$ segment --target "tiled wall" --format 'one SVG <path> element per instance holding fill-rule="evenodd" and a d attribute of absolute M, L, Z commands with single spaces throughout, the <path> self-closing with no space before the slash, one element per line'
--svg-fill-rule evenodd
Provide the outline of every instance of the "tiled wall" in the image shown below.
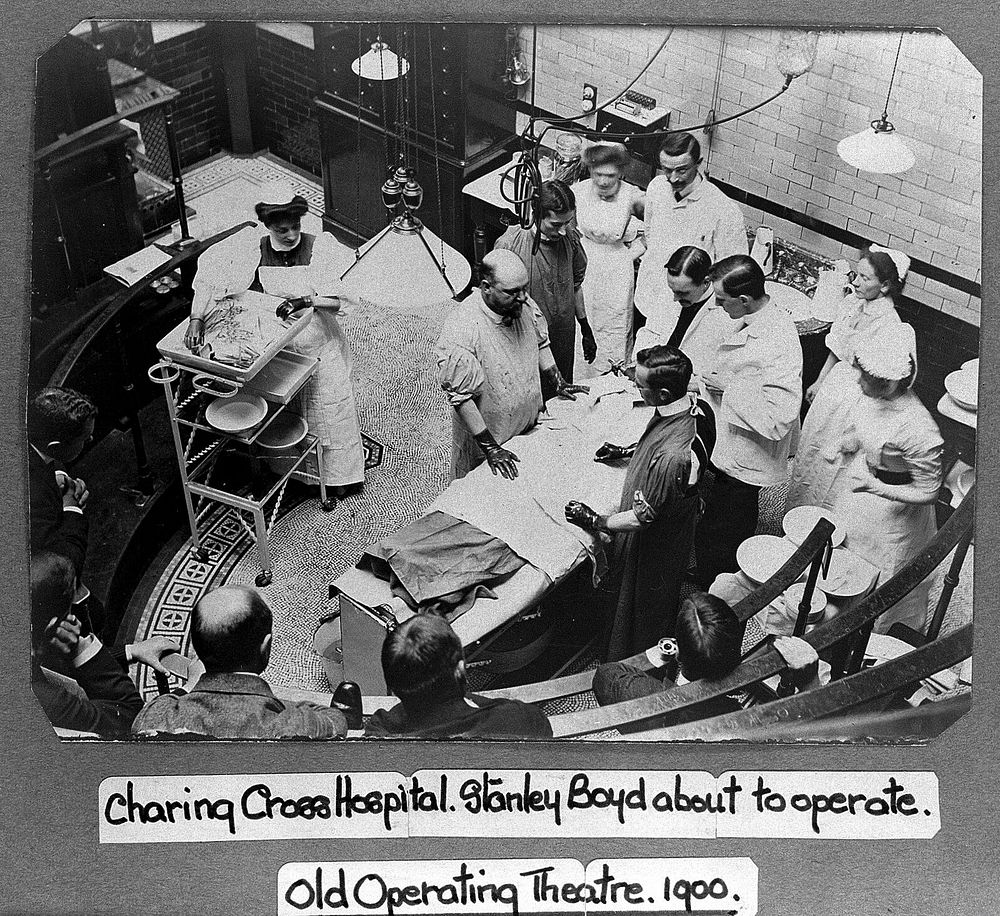
<path fill-rule="evenodd" d="M 880 244 L 896 246 L 916 258 L 977 283 L 981 281 L 982 78 L 947 38 L 927 33 L 905 34 L 888 116 L 918 158 L 914 168 L 896 177 L 857 172 L 837 157 L 836 143 L 881 116 L 898 43 L 898 32 L 822 32 L 814 70 L 794 81 L 788 92 L 759 111 L 715 130 L 706 156 L 712 177 Z M 660 55 L 634 87 L 672 110 L 671 126 L 702 123 L 713 107 L 721 117 L 763 100 L 781 87 L 783 79 L 774 64 L 777 32 L 764 29 L 675 28 Z M 620 91 L 636 75 L 669 32 L 665 27 L 539 26 L 534 85 L 537 105 L 558 114 L 578 114 L 583 82 L 597 85 L 601 103 Z M 913 271 L 907 281 L 906 294 L 924 305 L 979 326 L 980 299 Z M 856 257 L 858 251 L 821 233 L 746 207 L 750 226 L 765 222 L 779 234 L 828 255 Z M 530 29 L 524 31 L 530 55 Z"/>
<path fill-rule="evenodd" d="M 166 29 L 161 22 L 159 30 L 154 29 L 155 65 L 148 68 L 152 76 L 181 91 L 182 95 L 174 106 L 174 122 L 182 167 L 187 167 L 221 151 L 229 145 L 225 101 L 219 97 L 207 29 L 203 24 L 193 29 L 190 23 L 176 23 L 184 28 Z"/>
<path fill-rule="evenodd" d="M 316 176 L 320 176 L 322 168 L 317 115 L 313 100 L 317 92 L 314 70 L 311 26 L 287 22 L 282 30 L 274 27 L 257 27 L 257 34 L 261 122 L 265 142 L 270 152 Z"/>

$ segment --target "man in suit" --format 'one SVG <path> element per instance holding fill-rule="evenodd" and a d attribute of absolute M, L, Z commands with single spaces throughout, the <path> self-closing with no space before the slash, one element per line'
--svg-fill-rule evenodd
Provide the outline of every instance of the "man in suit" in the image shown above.
<path fill-rule="evenodd" d="M 93 633 L 81 635 L 81 621 L 73 614 L 71 602 L 74 593 L 76 576 L 69 558 L 43 550 L 31 559 L 32 645 L 31 683 L 34 693 L 53 726 L 96 734 L 106 738 L 120 738 L 128 736 L 132 722 L 142 707 L 142 700 L 134 684 L 120 664 Z"/>
<path fill-rule="evenodd" d="M 381 659 L 387 687 L 401 702 L 390 710 L 379 710 L 368 720 L 366 736 L 441 738 L 543 738 L 552 737 L 551 726 L 543 713 L 534 706 L 515 700 L 489 698 L 467 692 L 464 655 L 461 641 L 445 619 L 432 614 L 418 614 L 388 633 L 382 647 Z"/>
<path fill-rule="evenodd" d="M 87 520 L 84 512 L 89 496 L 85 481 L 71 477 L 63 468 L 78 458 L 93 436 L 97 412 L 92 402 L 80 393 L 68 388 L 46 388 L 39 392 L 28 404 L 29 473 L 30 501 L 30 538 L 32 551 L 47 550 L 66 557 L 71 561 L 79 578 L 82 572 L 87 546 Z"/>
<path fill-rule="evenodd" d="M 270 608 L 255 590 L 241 586 L 225 586 L 206 593 L 196 605 L 191 618 L 191 641 L 205 672 L 196 680 L 189 678 L 190 691 L 163 695 L 152 700 L 135 719 L 132 733 L 146 735 L 185 733 L 217 738 L 334 738 L 346 736 L 348 728 L 345 716 L 338 709 L 320 706 L 310 702 L 287 702 L 277 699 L 261 675 L 269 662 L 272 638 L 272 616 Z"/>

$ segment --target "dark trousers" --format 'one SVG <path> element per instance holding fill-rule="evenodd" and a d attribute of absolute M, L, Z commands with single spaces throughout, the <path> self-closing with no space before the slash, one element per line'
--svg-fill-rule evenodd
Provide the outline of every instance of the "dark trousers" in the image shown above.
<path fill-rule="evenodd" d="M 713 467 L 714 483 L 705 503 L 704 513 L 698 525 L 695 536 L 698 585 L 706 590 L 719 573 L 738 571 L 736 555 L 737 549 L 742 542 L 755 534 L 758 521 L 760 487 L 743 482 Z"/>

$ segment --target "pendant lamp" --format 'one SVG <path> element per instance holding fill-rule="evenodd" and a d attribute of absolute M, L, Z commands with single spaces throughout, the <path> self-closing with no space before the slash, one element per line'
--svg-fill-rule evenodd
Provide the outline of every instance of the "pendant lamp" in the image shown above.
<path fill-rule="evenodd" d="M 355 262 L 341 274 L 342 284 L 360 299 L 409 313 L 438 311 L 462 292 L 471 281 L 471 266 L 461 254 L 424 226 L 415 214 L 423 204 L 424 191 L 417 179 L 416 170 L 409 165 L 413 154 L 409 141 L 412 102 L 406 68 L 400 70 L 401 79 L 396 96 L 395 122 L 391 122 L 386 111 L 387 123 L 395 123 L 398 162 L 394 169 L 387 167 L 387 177 L 379 192 L 390 223 L 355 251 Z M 432 118 L 436 186 L 438 190 L 438 225 L 443 225 L 437 134 L 437 119 Z M 433 50 L 429 28 L 427 36 L 431 99 L 436 98 Z M 399 43 L 402 49 L 411 48 L 416 56 L 416 36 L 401 29 Z M 366 76 L 364 63 L 367 53 L 359 61 L 355 71 L 360 78 Z M 389 156 L 389 138 L 386 134 L 387 160 Z"/>
<path fill-rule="evenodd" d="M 901 33 L 883 112 L 880 119 L 873 120 L 869 127 L 840 141 L 837 147 L 838 155 L 848 164 L 862 171 L 883 174 L 893 174 L 909 170 L 915 163 L 915 156 L 895 131 L 894 127 L 888 120 L 889 103 L 903 38 Z"/>
<path fill-rule="evenodd" d="M 407 60 L 395 54 L 381 38 L 380 33 L 368 52 L 352 62 L 352 71 L 363 78 L 376 81 L 389 81 L 405 75 L 409 69 L 409 64 Z"/>

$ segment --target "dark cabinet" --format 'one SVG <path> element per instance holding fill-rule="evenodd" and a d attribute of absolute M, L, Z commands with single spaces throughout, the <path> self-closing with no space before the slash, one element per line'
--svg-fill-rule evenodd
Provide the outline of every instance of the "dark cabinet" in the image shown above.
<path fill-rule="evenodd" d="M 116 125 L 71 147 L 63 154 L 53 156 L 36 167 L 34 185 L 32 291 L 36 311 L 68 297 L 73 291 L 101 279 L 103 267 L 143 247 L 143 231 L 128 145 L 134 134 L 126 128 Z"/>
<path fill-rule="evenodd" d="M 461 189 L 470 180 L 497 166 L 513 138 L 516 123 L 513 103 L 503 98 L 505 26 L 494 24 L 433 24 L 389 24 L 380 30 L 370 24 L 325 24 L 316 26 L 320 91 L 318 102 L 327 224 L 353 239 L 368 239 L 388 223 L 381 201 L 380 189 L 389 171 L 397 165 L 401 155 L 415 169 L 425 197 L 417 216 L 432 230 L 471 259 L 473 227 Z M 394 52 L 406 58 L 411 68 L 404 80 L 372 81 L 359 78 L 351 69 L 352 62 L 366 52 L 380 34 Z"/>
<path fill-rule="evenodd" d="M 35 132 L 37 158 L 33 177 L 32 303 L 35 313 L 42 312 L 102 277 L 103 267 L 143 247 L 143 233 L 129 145 L 134 139 L 134 133 L 113 121 L 117 114 L 106 58 L 97 48 L 69 35 L 40 57 L 37 70 Z"/>

